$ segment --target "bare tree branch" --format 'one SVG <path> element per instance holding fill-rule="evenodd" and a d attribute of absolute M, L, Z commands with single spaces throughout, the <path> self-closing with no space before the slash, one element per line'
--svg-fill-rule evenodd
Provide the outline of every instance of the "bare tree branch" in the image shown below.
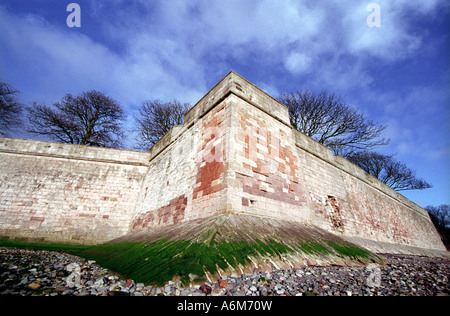
<path fill-rule="evenodd" d="M 397 191 L 423 189 L 430 188 L 433 186 L 425 181 L 425 180 L 417 178 L 414 171 L 409 168 L 403 163 L 396 160 L 391 156 L 384 155 L 374 152 L 360 152 L 346 158 L 353 163 L 362 168 L 366 173 L 370 174 L 379 179 L 379 180 Z"/>
<path fill-rule="evenodd" d="M 91 146 L 119 148 L 121 144 L 123 136 L 122 125 L 122 121 L 125 117 L 123 109 L 116 101 L 100 92 L 93 90 L 94 91 L 84 92 L 79 96 L 75 97 L 68 93 L 60 102 L 54 103 L 53 107 L 42 105 L 33 104 L 28 110 L 28 117 L 31 125 L 28 131 L 35 134 L 48 136 L 53 139 L 65 143 L 77 144 Z"/>
<path fill-rule="evenodd" d="M 163 136 L 174 126 L 183 124 L 184 120 L 184 116 L 191 107 L 188 103 L 181 104 L 178 100 L 174 100 L 166 103 L 159 100 L 145 101 L 139 111 L 139 116 L 135 117 L 135 121 L 138 133 L 137 139 L 139 148 L 148 150 Z"/>
<path fill-rule="evenodd" d="M 323 92 L 316 94 L 306 90 L 295 93 L 282 95 L 278 100 L 288 107 L 291 123 L 293 127 L 333 150 L 336 155 L 347 157 L 358 151 L 366 150 L 370 150 L 378 146 L 387 145 L 390 141 L 384 138 L 380 138 L 380 134 L 386 127 L 366 119 L 364 115 L 360 113 L 354 108 L 346 104 L 336 95 Z"/>
<path fill-rule="evenodd" d="M 428 212 L 432 221 L 434 224 L 442 240 L 448 251 L 450 251 L 450 204 L 444 204 L 439 206 L 426 206 L 425 208 Z"/>
<path fill-rule="evenodd" d="M 0 136 L 6 136 L 10 132 L 16 128 L 22 125 L 21 115 L 23 108 L 22 104 L 21 104 L 16 100 L 15 95 L 20 92 L 4 82 L 0 82 Z"/>

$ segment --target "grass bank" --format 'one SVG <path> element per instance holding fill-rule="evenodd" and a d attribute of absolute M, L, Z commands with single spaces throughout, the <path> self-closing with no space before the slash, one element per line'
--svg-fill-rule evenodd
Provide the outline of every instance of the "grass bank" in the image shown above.
<path fill-rule="evenodd" d="M 37 243 L 30 243 L 6 240 L 0 241 L 0 246 L 41 250 L 65 252 L 91 260 L 95 260 L 100 265 L 138 282 L 162 286 L 174 278 L 179 278 L 186 286 L 191 282 L 206 281 L 207 274 L 212 275 L 222 271 L 242 268 L 270 258 L 276 261 L 288 256 L 317 256 L 338 256 L 349 260 L 364 261 L 371 261 L 374 255 L 362 249 L 350 244 L 338 243 L 334 241 L 326 240 L 320 242 L 311 240 L 287 245 L 272 239 L 266 240 L 257 240 L 252 242 L 240 241 L 211 241 L 207 243 L 188 240 L 159 240 L 151 242 L 129 242 L 109 243 L 93 246 L 83 246 Z"/>

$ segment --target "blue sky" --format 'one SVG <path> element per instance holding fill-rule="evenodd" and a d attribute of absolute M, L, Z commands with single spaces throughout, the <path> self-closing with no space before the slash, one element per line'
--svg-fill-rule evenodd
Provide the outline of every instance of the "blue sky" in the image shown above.
<path fill-rule="evenodd" d="M 450 204 L 450 139 L 450 39 L 450 3 L 446 0 L 413 1 L 409 0 L 319 0 L 315 1 L 285 0 L 192 0 L 188 1 L 174 0 L 155 1 L 133 0 L 76 0 L 81 9 L 81 28 L 69 28 L 65 22 L 69 14 L 65 8 L 73 1 L 55 0 L 3 0 L 0 4 L 0 79 L 21 90 L 20 101 L 26 104 L 34 102 L 50 104 L 59 100 L 67 93 L 78 94 L 83 91 L 97 89 L 118 100 L 127 110 L 130 128 L 133 115 L 143 101 L 157 98 L 168 101 L 174 99 L 194 104 L 228 72 L 232 69 L 276 98 L 281 93 L 305 89 L 333 92 L 341 96 L 348 103 L 360 109 L 371 119 L 388 126 L 383 135 L 391 138 L 391 144 L 378 150 L 393 155 L 416 171 L 417 175 L 435 186 L 431 189 L 402 193 L 420 206 Z M 367 6 L 374 2 L 380 6 L 381 27 L 367 27 Z"/>

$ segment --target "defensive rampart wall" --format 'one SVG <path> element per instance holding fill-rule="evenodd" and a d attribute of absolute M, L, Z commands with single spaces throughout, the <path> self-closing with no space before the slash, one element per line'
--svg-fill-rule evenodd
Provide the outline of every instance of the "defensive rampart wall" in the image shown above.
<path fill-rule="evenodd" d="M 103 242 L 120 236 L 128 232 L 130 220 L 136 204 L 142 181 L 148 169 L 149 153 L 126 151 L 20 139 L 0 138 L 0 236 L 3 237 L 67 243 L 94 243 Z"/>
<path fill-rule="evenodd" d="M 426 211 L 341 157 L 335 157 L 329 149 L 292 128 L 286 107 L 237 74 L 230 72 L 185 115 L 185 125 L 175 127 L 168 133 L 147 153 L 68 145 L 18 139 L 0 138 L 0 236 L 23 238 L 39 238 L 48 240 L 87 243 L 99 243 L 132 232 L 137 232 L 227 213 L 241 214 L 286 220 L 314 225 L 349 239 L 438 250 L 445 249 Z"/>

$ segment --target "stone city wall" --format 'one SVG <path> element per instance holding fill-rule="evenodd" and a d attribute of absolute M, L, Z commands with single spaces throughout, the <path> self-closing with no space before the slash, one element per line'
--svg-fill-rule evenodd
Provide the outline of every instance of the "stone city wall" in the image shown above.
<path fill-rule="evenodd" d="M 147 153 L 67 145 L 35 141 L 0 138 L 0 235 L 86 243 L 96 243 L 115 238 L 130 232 L 137 232 L 227 213 L 241 214 L 293 221 L 316 226 L 347 238 L 440 250 L 445 249 L 426 211 L 341 157 L 335 157 L 329 149 L 292 128 L 286 107 L 237 74 L 230 72 L 185 115 L 185 125 L 174 127 Z"/>
<path fill-rule="evenodd" d="M 99 243 L 119 237 L 128 232 L 130 222 L 138 196 L 143 178 L 147 172 L 149 153 L 144 153 L 102 148 L 97 148 L 21 139 L 0 138 L 0 237 L 17 238 L 44 241 L 84 244 Z"/>

